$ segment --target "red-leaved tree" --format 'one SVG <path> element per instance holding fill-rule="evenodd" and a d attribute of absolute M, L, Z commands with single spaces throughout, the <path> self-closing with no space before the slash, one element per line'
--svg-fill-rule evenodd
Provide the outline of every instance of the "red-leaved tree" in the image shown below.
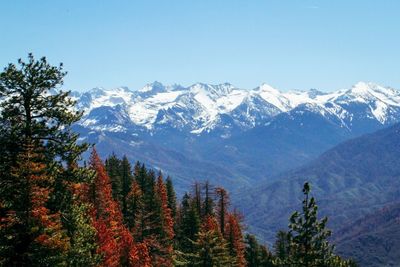
<path fill-rule="evenodd" d="M 92 215 L 94 219 L 94 225 L 97 231 L 97 238 L 99 247 L 98 252 L 103 255 L 102 266 L 135 266 L 137 261 L 139 261 L 137 249 L 132 236 L 128 229 L 123 225 L 122 213 L 118 203 L 112 198 L 112 192 L 111 183 L 104 166 L 95 149 L 93 149 L 90 160 L 90 168 L 96 172 L 96 176 L 92 185 L 88 193 L 94 208 L 93 209 Z"/>

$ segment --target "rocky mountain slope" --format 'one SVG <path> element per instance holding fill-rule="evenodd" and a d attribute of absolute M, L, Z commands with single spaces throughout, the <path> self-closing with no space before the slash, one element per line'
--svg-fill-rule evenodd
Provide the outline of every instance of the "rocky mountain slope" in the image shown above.
<path fill-rule="evenodd" d="M 186 186 L 196 179 L 207 179 L 232 189 L 270 179 L 280 172 L 297 167 L 313 159 L 326 150 L 343 141 L 384 127 L 400 120 L 400 91 L 374 84 L 360 82 L 351 88 L 330 93 L 326 93 L 315 90 L 282 92 L 265 84 L 251 90 L 237 88 L 230 84 L 211 85 L 198 83 L 188 87 L 178 85 L 166 86 L 156 82 L 136 91 L 125 88 L 118 88 L 110 90 L 96 88 L 84 93 L 73 93 L 74 98 L 78 101 L 78 108 L 84 110 L 84 117 L 75 127 L 81 134 L 81 139 L 98 144 L 99 153 L 104 156 L 113 151 L 148 163 L 153 167 L 163 169 L 175 178 L 178 189 Z"/>

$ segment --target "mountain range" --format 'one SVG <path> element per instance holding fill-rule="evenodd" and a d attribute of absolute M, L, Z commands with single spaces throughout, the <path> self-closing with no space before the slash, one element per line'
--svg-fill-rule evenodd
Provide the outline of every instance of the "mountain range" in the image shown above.
<path fill-rule="evenodd" d="M 275 182 L 259 185 L 236 195 L 240 210 L 244 213 L 251 230 L 267 241 L 273 242 L 277 230 L 287 230 L 288 219 L 293 211 L 301 209 L 301 201 L 303 197 L 301 190 L 303 182 L 308 181 L 312 186 L 312 191 L 317 200 L 320 210 L 320 216 L 329 216 L 328 225 L 335 234 L 334 239 L 338 246 L 338 250 L 364 264 L 360 266 L 398 266 L 388 264 L 396 259 L 399 263 L 398 243 L 396 239 L 400 230 L 399 212 L 400 194 L 400 124 L 396 124 L 390 127 L 346 141 L 325 152 L 321 156 L 309 163 L 297 169 L 289 171 L 277 177 Z"/>
<path fill-rule="evenodd" d="M 155 82 L 135 91 L 124 88 L 108 90 L 96 88 L 84 93 L 72 93 L 79 109 L 84 111 L 83 117 L 74 127 L 80 134 L 80 140 L 95 143 L 100 154 L 105 157 L 114 152 L 145 163 L 172 176 L 179 195 L 196 180 L 208 180 L 215 185 L 222 185 L 233 193 L 234 204 L 245 216 L 249 230 L 268 243 L 273 243 L 277 230 L 286 229 L 290 213 L 299 209 L 302 197 L 301 188 L 305 180 L 310 182 L 320 208 L 320 216 L 329 216 L 329 226 L 334 232 L 333 240 L 337 245 L 337 250 L 342 255 L 354 258 L 363 266 L 395 266 L 398 258 L 396 238 L 400 232 L 399 214 L 400 192 L 400 91 L 371 83 L 359 82 L 351 88 L 328 93 L 315 90 L 282 92 L 265 84 L 251 90 L 237 88 L 227 83 L 219 85 L 197 84 L 187 87 L 178 85 L 168 86 Z"/>
<path fill-rule="evenodd" d="M 74 127 L 81 135 L 81 139 L 96 144 L 101 155 L 105 156 L 113 152 L 142 161 L 173 176 L 178 190 L 185 188 L 195 180 L 209 180 L 233 190 L 266 181 L 271 181 L 280 173 L 300 166 L 314 159 L 328 149 L 348 139 L 383 128 L 399 121 L 400 107 L 400 92 L 395 89 L 371 83 L 359 82 L 351 88 L 328 93 L 316 90 L 283 92 L 265 84 L 253 89 L 241 89 L 227 83 L 216 85 L 198 83 L 188 87 L 177 85 L 166 86 L 155 81 L 139 90 L 131 90 L 125 87 L 110 89 L 95 88 L 83 93 L 74 92 L 73 96 L 79 109 L 84 111 L 84 116 Z"/>

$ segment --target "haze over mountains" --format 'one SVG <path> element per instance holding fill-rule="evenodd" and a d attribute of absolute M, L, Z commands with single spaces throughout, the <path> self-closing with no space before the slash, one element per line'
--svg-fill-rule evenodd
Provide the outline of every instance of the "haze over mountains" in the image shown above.
<path fill-rule="evenodd" d="M 295 206 L 299 206 L 302 193 L 298 190 L 305 181 L 309 181 L 313 186 L 313 191 L 322 207 L 322 213 L 330 217 L 330 226 L 337 229 L 347 222 L 360 217 L 368 213 L 400 199 L 400 123 L 388 128 L 344 142 L 324 153 L 315 160 L 297 169 L 279 175 L 274 183 L 266 183 L 250 190 L 252 191 L 242 194 L 239 202 L 242 207 L 246 207 L 247 219 L 253 222 L 254 227 L 259 227 L 262 234 L 268 241 L 274 238 L 268 231 L 274 229 L 278 229 L 286 226 L 288 217 Z M 266 224 L 269 228 L 265 229 Z"/>
<path fill-rule="evenodd" d="M 233 189 L 271 179 L 281 172 L 297 167 L 314 159 L 323 152 L 344 140 L 388 126 L 398 121 L 400 112 L 400 91 L 371 83 L 359 82 L 351 88 L 328 93 L 321 92 L 317 90 L 282 92 L 265 84 L 250 90 L 237 88 L 230 84 L 211 85 L 198 83 L 186 88 L 179 85 L 165 86 L 156 81 L 135 92 L 124 87 L 108 90 L 96 88 L 84 93 L 74 93 L 79 108 L 84 110 L 85 115 L 75 128 L 81 133 L 82 140 L 96 143 L 101 155 L 107 155 L 113 151 L 147 163 L 168 173 L 174 177 L 178 191 L 198 179 L 209 180 L 227 187 Z"/>
<path fill-rule="evenodd" d="M 399 215 L 397 205 L 400 200 L 400 123 L 400 91 L 371 83 L 360 82 L 349 89 L 326 93 L 314 89 L 307 91 L 281 92 L 265 84 L 251 90 L 240 89 L 228 84 L 214 85 L 198 84 L 185 88 L 179 85 L 165 86 L 156 82 L 138 91 L 132 91 L 126 88 L 107 90 L 96 88 L 84 93 L 74 93 L 79 108 L 84 110 L 84 116 L 75 128 L 81 135 L 81 139 L 96 144 L 98 151 L 104 156 L 114 153 L 142 161 L 171 175 L 179 194 L 196 180 L 209 180 L 212 184 L 221 185 L 233 192 L 236 205 L 244 214 L 251 231 L 265 241 L 272 243 L 278 230 L 286 229 L 288 217 L 292 211 L 300 208 L 302 183 L 310 180 L 322 214 L 329 216 L 329 227 L 340 234 L 333 237 L 341 252 L 356 259 L 364 266 L 385 266 L 397 261 L 396 242 L 389 233 L 400 233 Z M 380 252 L 374 252 L 372 258 L 363 258 L 369 249 L 378 247 Z M 380 216 L 389 218 L 387 223 L 379 220 Z M 357 251 L 349 248 L 357 247 Z"/>
<path fill-rule="evenodd" d="M 400 192 L 400 124 L 396 124 L 391 127 L 344 142 L 327 151 L 315 160 L 299 168 L 280 175 L 275 182 L 259 185 L 236 195 L 240 209 L 245 215 L 251 230 L 267 241 L 272 242 L 275 237 L 274 231 L 287 228 L 287 220 L 290 216 L 292 210 L 299 210 L 302 196 L 301 185 L 306 181 L 311 183 L 314 195 L 319 203 L 320 211 L 320 216 L 328 216 L 329 220 L 328 225 L 334 232 L 334 239 L 341 254 L 355 259 L 363 266 L 397 266 L 400 255 L 398 244 L 400 229 L 400 214 L 399 210 Z"/>

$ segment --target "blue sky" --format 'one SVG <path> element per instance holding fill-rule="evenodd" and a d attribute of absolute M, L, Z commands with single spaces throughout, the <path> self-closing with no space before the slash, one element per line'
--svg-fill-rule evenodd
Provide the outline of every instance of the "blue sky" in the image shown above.
<path fill-rule="evenodd" d="M 85 90 L 98 86 L 109 87 L 126 86 L 137 89 L 155 80 L 168 84 L 177 83 L 187 86 L 196 82 L 215 83 L 229 82 L 242 88 L 253 88 L 264 82 L 283 90 L 316 88 L 326 91 L 348 87 L 361 80 L 375 82 L 400 89 L 400 1 L 396 0 L 240 0 L 172 0 L 102 1 L 98 0 L 72 1 L 0 1 L 0 67 L 32 52 L 38 57 L 45 56 L 54 64 L 62 62 L 69 73 L 65 80 L 65 88 L 73 90 Z"/>

